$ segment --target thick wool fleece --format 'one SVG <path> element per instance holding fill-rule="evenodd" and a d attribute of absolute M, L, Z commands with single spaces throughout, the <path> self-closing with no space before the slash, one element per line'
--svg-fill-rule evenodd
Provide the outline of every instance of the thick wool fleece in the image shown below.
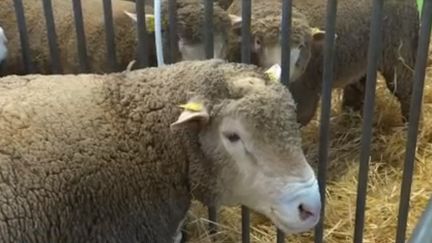
<path fill-rule="evenodd" d="M 222 165 L 210 160 L 202 152 L 195 132 L 186 130 L 176 133 L 171 132 L 169 127 L 178 117 L 181 111 L 178 105 L 186 102 L 194 93 L 208 98 L 211 117 L 221 116 L 217 112 L 226 99 L 235 99 L 249 92 L 250 107 L 245 106 L 238 111 L 257 120 L 257 131 L 272 132 L 263 137 L 269 139 L 280 138 L 284 132 L 298 133 L 293 101 L 288 91 L 279 84 L 267 85 L 260 89 L 243 89 L 232 85 L 233 81 L 246 77 L 256 77 L 267 83 L 272 82 L 253 65 L 227 63 L 218 60 L 183 62 L 158 68 L 152 68 L 107 75 L 45 75 L 11 76 L 0 79 L 0 183 L 0 241 L 5 243 L 24 242 L 171 242 L 179 223 L 185 216 L 193 195 L 205 203 L 216 200 L 220 189 L 216 181 Z M 283 137 L 280 144 L 274 144 L 282 149 L 300 147 L 300 134 Z"/>
<path fill-rule="evenodd" d="M 107 50 L 104 36 L 105 36 L 102 1 L 92 0 L 82 1 L 82 7 L 87 48 L 88 60 L 92 72 L 97 73 L 103 73 L 112 71 L 107 61 Z M 46 26 L 42 2 L 37 0 L 27 0 L 23 2 L 29 40 L 31 60 L 35 73 L 40 73 L 44 74 L 51 73 L 51 64 Z M 56 0 L 52 0 L 53 11 L 60 52 L 61 64 L 62 64 L 64 73 L 80 73 L 74 18 L 72 5 L 72 1 Z M 122 12 L 125 10 L 132 12 L 135 10 L 135 4 L 131 2 L 115 0 L 117 1 L 112 1 L 117 60 L 119 65 L 119 70 L 124 70 L 129 62 L 135 59 L 136 47 L 136 37 L 134 23 Z M 0 1 L 0 22 L 8 34 L 9 44 L 9 50 L 8 63 L 6 68 L 9 74 L 25 74 L 22 63 L 22 58 L 20 40 L 13 1 Z"/>
<path fill-rule="evenodd" d="M 414 0 L 405 1 L 397 0 L 384 0 L 383 17 L 382 50 L 380 57 L 378 69 L 383 75 L 389 89 L 400 101 L 402 115 L 407 121 L 409 113 L 409 106 L 412 88 L 413 71 L 417 47 L 419 27 L 419 15 Z M 346 0 L 338 3 L 336 25 L 337 38 L 335 44 L 334 81 L 332 85 L 336 88 L 342 88 L 352 84 L 345 89 L 344 102 L 349 106 L 361 108 L 364 96 L 364 82 L 356 83 L 366 74 L 367 60 L 367 52 L 369 41 L 372 10 L 372 2 L 367 0 Z M 299 104 L 299 110 L 306 110 L 305 114 L 299 114 L 304 124 L 311 120 L 315 112 L 321 90 L 323 67 L 323 52 L 315 49 L 308 66 L 303 75 L 294 86 L 304 86 L 291 89 L 294 97 Z M 311 25 L 321 28 L 325 27 L 326 2 L 316 0 L 294 0 L 293 5 L 306 15 Z M 359 90 L 353 86 L 363 86 Z"/>
<path fill-rule="evenodd" d="M 262 39 L 267 43 L 277 43 L 280 41 L 280 37 L 282 13 L 282 2 L 275 0 L 266 1 L 260 0 L 254 0 L 252 3 L 251 34 Z M 292 21 L 291 40 L 293 45 L 306 42 L 304 41 L 305 36 L 310 36 L 311 28 L 309 27 L 309 23 L 305 16 L 294 7 L 292 8 Z M 241 1 L 237 0 L 232 3 L 228 10 L 230 13 L 241 16 Z"/>

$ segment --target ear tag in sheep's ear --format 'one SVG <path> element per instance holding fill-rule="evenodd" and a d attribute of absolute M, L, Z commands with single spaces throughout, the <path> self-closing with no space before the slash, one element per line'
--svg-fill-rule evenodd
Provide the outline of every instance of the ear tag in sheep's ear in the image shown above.
<path fill-rule="evenodd" d="M 193 102 L 191 101 L 186 104 L 180 105 L 178 106 L 184 109 L 182 113 L 180 115 L 176 122 L 172 123 L 170 126 L 171 129 L 179 128 L 181 125 L 185 125 L 193 121 L 198 121 L 202 124 L 206 124 L 209 120 L 209 115 L 207 110 L 202 103 L 198 102 Z"/>
<path fill-rule="evenodd" d="M 193 102 L 188 102 L 190 103 L 180 105 L 178 106 L 186 110 L 194 112 L 198 112 L 202 111 L 204 107 L 203 106 L 201 103 Z"/>
<path fill-rule="evenodd" d="M 273 66 L 268 69 L 265 73 L 267 74 L 271 81 L 275 82 L 279 82 L 280 80 L 281 72 L 281 68 L 279 64 L 274 64 Z"/>
<path fill-rule="evenodd" d="M 155 22 L 154 22 L 155 20 L 154 15 L 148 14 L 146 14 L 146 23 L 147 31 L 150 32 L 154 32 L 155 30 L 155 25 L 154 27 Z"/>

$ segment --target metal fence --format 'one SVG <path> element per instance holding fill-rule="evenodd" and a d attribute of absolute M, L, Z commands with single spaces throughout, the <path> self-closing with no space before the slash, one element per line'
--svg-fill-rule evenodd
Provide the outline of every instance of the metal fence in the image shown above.
<path fill-rule="evenodd" d="M 410 111 L 404 170 L 401 191 L 396 243 L 405 242 L 410 193 L 413 173 L 418 128 L 420 116 L 432 18 L 432 0 L 425 0 L 421 16 L 421 25 L 415 66 L 414 85 Z M 381 48 L 381 32 L 384 0 L 373 0 L 373 7 L 368 50 L 366 92 L 363 117 L 357 202 L 355 222 L 354 242 L 359 243 L 363 241 L 364 219 L 368 177 L 369 161 L 372 133 L 372 123 L 377 73 L 378 58 Z M 318 174 L 322 203 L 321 219 L 315 230 L 315 243 L 323 242 L 325 202 L 326 172 L 329 146 L 331 99 L 331 90 L 333 77 L 334 43 L 337 0 L 327 0 L 327 9 L 325 46 L 322 83 L 322 101 L 320 123 L 319 163 Z M 282 0 L 283 4 L 282 27 L 282 68 L 281 80 L 286 86 L 289 78 L 291 17 L 292 11 L 292 0 Z M 62 73 L 62 70 L 53 14 L 51 0 L 42 0 L 48 34 L 48 41 L 53 73 Z M 90 72 L 86 46 L 81 0 L 72 0 L 77 40 L 78 58 L 81 72 Z M 138 49 L 138 67 L 145 67 L 149 65 L 148 52 L 148 35 L 146 30 L 145 11 L 145 0 L 136 0 Z M 107 51 L 107 61 L 112 71 L 120 71 L 117 62 L 111 0 L 102 0 L 103 4 Z M 23 64 L 26 73 L 33 73 L 33 69 L 26 24 L 22 0 L 13 0 L 16 14 L 21 44 Z M 245 63 L 251 63 L 251 35 L 250 31 L 251 17 L 251 0 L 242 0 L 242 29 L 241 61 Z M 212 21 L 213 9 L 213 0 L 203 0 L 205 4 L 205 42 L 207 58 L 213 58 L 213 25 Z M 415 230 L 412 240 L 413 243 L 431 241 L 430 235 L 432 204 L 431 200 L 424 216 Z M 169 48 L 172 52 L 176 45 L 176 19 L 175 12 L 176 0 L 169 0 Z M 249 231 L 249 213 L 247 208 L 242 207 L 242 243 L 250 242 Z M 209 207 L 209 220 L 216 222 L 217 218 L 217 209 Z M 284 236 L 282 232 L 277 230 L 277 242 L 284 242 Z M 215 233 L 217 229 L 215 224 L 210 223 L 209 227 L 210 233 Z M 167 63 L 171 63 L 173 59 L 173 53 L 169 53 Z"/>

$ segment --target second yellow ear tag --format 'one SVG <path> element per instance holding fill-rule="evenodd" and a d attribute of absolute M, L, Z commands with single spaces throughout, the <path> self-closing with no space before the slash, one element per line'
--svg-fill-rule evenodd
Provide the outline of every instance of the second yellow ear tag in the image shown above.
<path fill-rule="evenodd" d="M 153 15 L 149 15 L 151 16 L 146 16 L 146 27 L 148 32 L 154 32 L 155 30 L 154 24 L 154 20 L 155 20 Z"/>
<path fill-rule="evenodd" d="M 281 68 L 279 64 L 275 64 L 271 67 L 265 72 L 271 80 L 271 81 L 278 82 L 279 82 L 281 73 Z"/>
<path fill-rule="evenodd" d="M 203 110 L 203 105 L 201 103 L 193 102 L 189 102 L 189 103 L 181 105 L 178 106 L 186 110 L 194 112 L 199 112 Z"/>

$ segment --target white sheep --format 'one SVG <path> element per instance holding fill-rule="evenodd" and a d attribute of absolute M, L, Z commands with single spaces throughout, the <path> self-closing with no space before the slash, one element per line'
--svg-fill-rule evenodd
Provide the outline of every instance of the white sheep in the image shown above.
<path fill-rule="evenodd" d="M 316 178 L 302 151 L 300 131 L 296 120 L 295 107 L 288 89 L 273 81 L 256 66 L 231 63 L 213 59 L 204 61 L 186 61 L 161 67 L 104 75 L 87 74 L 75 75 L 50 75 L 7 76 L 0 80 L 0 241 L 4 243 L 25 242 L 172 242 L 193 198 L 197 199 L 209 206 L 234 205 L 241 204 L 265 215 L 286 233 L 301 232 L 314 227 L 319 219 L 321 202 Z"/>

